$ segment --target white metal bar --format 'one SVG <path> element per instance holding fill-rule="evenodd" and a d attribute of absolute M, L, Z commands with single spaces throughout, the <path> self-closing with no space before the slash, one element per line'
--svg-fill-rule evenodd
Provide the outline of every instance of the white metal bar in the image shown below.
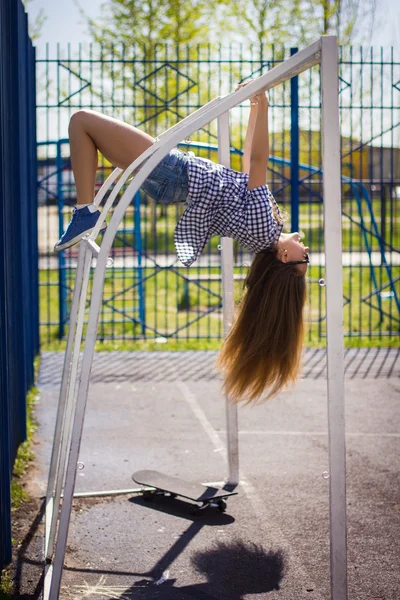
<path fill-rule="evenodd" d="M 96 239 L 102 225 L 120 190 L 130 175 L 136 170 L 142 167 L 146 162 L 154 153 L 158 149 L 163 146 L 164 142 L 163 138 L 168 137 L 180 130 L 187 125 L 188 120 L 191 122 L 213 109 L 216 105 L 220 103 L 222 99 L 217 97 L 191 114 L 181 121 L 177 123 L 172 127 L 161 134 L 156 140 L 156 142 L 143 153 L 124 171 L 122 177 L 109 196 L 102 210 L 102 213 L 91 236 L 92 240 Z M 109 187 L 118 177 L 122 171 L 120 168 L 114 170 L 98 192 L 95 198 L 94 203 L 99 206 Z M 148 171 L 150 175 L 152 169 Z"/>
<path fill-rule="evenodd" d="M 341 241 L 341 232 L 342 224 L 341 207 L 340 132 L 338 96 L 339 92 L 338 77 L 338 57 L 337 38 L 333 36 L 322 37 L 321 75 L 322 97 L 323 169 L 324 215 L 326 266 L 327 362 L 328 412 L 329 447 L 329 466 L 331 559 L 331 600 L 347 600 L 347 543 L 346 520 L 346 462 L 344 400 L 344 354 L 343 331 L 343 299 Z"/>
<path fill-rule="evenodd" d="M 50 589 L 51 585 L 53 572 L 53 568 L 51 564 L 47 564 L 46 563 L 44 572 L 43 591 L 43 600 L 49 600 Z"/>
<path fill-rule="evenodd" d="M 44 554 L 46 558 L 48 554 L 49 541 L 50 537 L 51 524 L 54 512 L 54 497 L 50 496 L 49 498 L 46 498 L 45 513 L 44 517 L 45 521 L 44 526 L 45 530 L 44 534 Z"/>
<path fill-rule="evenodd" d="M 234 285 L 233 270 L 234 266 L 233 247 L 233 240 L 224 236 L 221 240 L 221 257 L 222 279 L 223 307 L 223 320 L 225 337 L 227 336 L 233 323 L 234 311 Z M 239 452 L 238 429 L 238 416 L 237 405 L 230 403 L 229 398 L 226 397 L 227 446 L 228 466 L 229 471 L 228 478 L 228 482 L 232 485 L 237 485 L 239 482 Z M 230 144 L 230 130 L 229 111 L 221 115 L 218 119 L 218 159 L 219 163 L 228 167 L 231 167 Z"/>
<path fill-rule="evenodd" d="M 54 508 L 53 498 L 55 487 L 55 482 L 58 478 L 61 444 L 65 423 L 66 399 L 68 394 L 70 379 L 72 350 L 75 337 L 78 308 L 82 284 L 84 247 L 81 245 L 79 252 L 77 272 L 76 273 L 75 284 L 70 315 L 70 321 L 65 354 L 61 386 L 56 420 L 54 437 L 46 496 L 45 538 L 45 555 L 47 556 L 50 531 L 50 525 Z"/>
<path fill-rule="evenodd" d="M 83 242 L 84 252 L 84 259 L 80 251 L 80 259 L 83 263 L 81 292 L 79 300 L 79 305 L 77 322 L 73 352 L 68 393 L 66 405 L 65 421 L 60 451 L 60 457 L 57 482 L 56 482 L 54 503 L 46 554 L 46 558 L 50 559 L 53 553 L 56 534 L 59 509 L 61 501 L 62 489 L 64 484 L 66 461 L 70 446 L 72 421 L 75 407 L 76 389 L 76 384 L 80 351 L 84 321 L 84 317 L 86 305 L 87 292 L 89 281 L 92 256 L 90 251 Z"/>
<path fill-rule="evenodd" d="M 91 252 L 92 252 L 93 256 L 98 257 L 98 256 L 100 252 L 100 248 L 93 240 L 89 238 L 90 239 L 85 239 L 83 240 L 86 244 Z"/>
<path fill-rule="evenodd" d="M 110 496 L 123 495 L 135 493 L 138 493 L 142 491 L 147 488 L 147 486 L 143 486 L 139 488 L 133 488 L 114 490 L 104 490 L 88 492 L 74 492 L 73 497 L 76 498 L 105 497 Z M 147 489 L 155 489 L 150 487 Z"/>
<path fill-rule="evenodd" d="M 75 281 L 75 285 L 70 314 L 70 321 L 63 367 L 62 380 L 60 391 L 55 431 L 50 466 L 47 490 L 46 499 L 52 497 L 54 490 L 54 483 L 58 462 L 58 453 L 62 426 L 64 418 L 65 401 L 67 395 L 73 343 L 75 332 L 78 307 L 82 281 L 83 265 L 81 258 L 84 252 L 83 246 L 81 246 L 79 252 L 78 263 Z"/>
<path fill-rule="evenodd" d="M 91 299 L 91 303 L 86 334 L 86 340 L 83 354 L 77 398 L 70 442 L 61 512 L 53 566 L 53 572 L 49 596 L 49 600 L 57 600 L 59 595 L 63 567 L 75 485 L 78 460 L 88 393 L 89 382 L 95 344 L 104 283 L 105 272 L 107 265 L 107 255 L 100 251 L 96 267 Z"/>
<path fill-rule="evenodd" d="M 105 181 L 96 195 L 94 200 L 94 204 L 99 207 L 105 195 L 109 189 L 112 183 L 113 184 L 123 171 L 123 170 L 119 168 L 115 168 L 109 176 Z"/>
<path fill-rule="evenodd" d="M 183 119 L 167 130 L 161 133 L 156 139 L 160 140 L 167 135 L 170 135 L 172 131 L 176 132 L 179 129 L 186 125 L 188 119 L 192 120 L 194 117 L 196 118 L 208 111 L 214 107 L 222 101 L 222 97 L 217 97 L 212 100 L 195 111 Z"/>
<path fill-rule="evenodd" d="M 199 129 L 260 91 L 271 89 L 289 77 L 295 76 L 320 62 L 320 53 L 321 41 L 319 40 L 313 44 L 295 54 L 260 77 L 237 91 L 233 92 L 222 98 L 215 99 L 165 132 L 161 138 L 134 161 L 124 172 L 107 200 L 90 238 L 96 238 L 109 210 L 122 187 L 134 170 L 140 169 L 124 193 L 113 214 L 102 242 L 102 249 L 108 253 L 112 245 L 115 234 L 128 206 L 135 194 L 148 176 L 161 160 L 183 139 L 187 138 Z"/>

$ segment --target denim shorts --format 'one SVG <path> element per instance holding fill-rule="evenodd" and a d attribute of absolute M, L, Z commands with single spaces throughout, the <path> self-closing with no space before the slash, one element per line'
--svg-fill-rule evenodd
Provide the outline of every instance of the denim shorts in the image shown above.
<path fill-rule="evenodd" d="M 167 204 L 186 202 L 188 195 L 188 157 L 186 153 L 174 148 L 158 165 L 151 173 L 142 186 L 142 190 L 145 192 L 158 203 Z"/>

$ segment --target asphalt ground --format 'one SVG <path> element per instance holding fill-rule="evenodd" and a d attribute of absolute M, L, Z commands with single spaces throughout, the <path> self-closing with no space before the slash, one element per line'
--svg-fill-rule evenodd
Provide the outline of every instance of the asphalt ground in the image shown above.
<path fill-rule="evenodd" d="M 229 499 L 226 514 L 209 508 L 194 517 L 190 512 L 191 502 L 159 497 L 148 503 L 137 493 L 105 497 L 75 499 L 71 522 L 60 598 L 175 600 L 238 600 L 242 599 L 326 600 L 330 599 L 329 481 L 322 475 L 328 471 L 327 400 L 324 350 L 308 350 L 305 354 L 303 376 L 295 390 L 288 391 L 263 406 L 239 409 L 240 449 L 240 494 Z M 214 370 L 215 352 L 154 353 L 99 353 L 94 360 L 80 459 L 83 469 L 78 472 L 76 491 L 118 490 L 135 487 L 130 475 L 138 469 L 153 469 L 199 482 L 218 482 L 227 477 L 225 445 L 225 406 L 220 390 L 220 380 Z M 398 600 L 400 596 L 400 408 L 399 349 L 347 350 L 346 355 L 346 413 L 349 600 Z M 39 381 L 40 396 L 36 413 L 40 425 L 36 435 L 37 468 L 30 483 L 38 496 L 45 492 L 63 359 L 63 354 L 43 353 Z"/>

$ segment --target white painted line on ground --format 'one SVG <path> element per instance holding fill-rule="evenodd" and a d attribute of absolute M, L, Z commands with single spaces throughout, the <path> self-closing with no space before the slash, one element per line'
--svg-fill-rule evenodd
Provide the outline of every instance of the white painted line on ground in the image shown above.
<path fill-rule="evenodd" d="M 215 450 L 220 450 L 221 448 L 225 448 L 225 444 L 218 433 L 214 429 L 197 400 L 195 396 L 184 382 L 178 380 L 177 386 L 180 390 L 185 400 L 201 424 L 203 428 L 213 445 Z M 225 463 L 227 461 L 226 454 L 224 451 L 223 455 Z"/>
<path fill-rule="evenodd" d="M 277 436 L 281 435 L 286 436 L 311 436 L 309 437 L 318 436 L 327 437 L 329 432 L 307 431 L 286 431 L 264 430 L 243 430 L 239 431 L 239 435 L 256 435 Z M 352 437 L 395 438 L 400 438 L 400 433 L 358 432 L 346 432 L 346 437 Z M 221 433 L 226 433 L 223 429 Z"/>

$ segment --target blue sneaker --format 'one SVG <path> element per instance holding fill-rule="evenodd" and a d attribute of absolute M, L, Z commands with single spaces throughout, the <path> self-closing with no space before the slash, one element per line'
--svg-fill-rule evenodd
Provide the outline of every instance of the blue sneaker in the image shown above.
<path fill-rule="evenodd" d="M 54 252 L 59 252 L 72 246 L 78 243 L 85 234 L 91 233 L 97 222 L 101 212 L 98 210 L 91 212 L 87 206 L 81 209 L 73 208 L 73 217 L 66 230 L 54 248 Z M 103 230 L 108 227 L 105 221 L 100 229 Z"/>

